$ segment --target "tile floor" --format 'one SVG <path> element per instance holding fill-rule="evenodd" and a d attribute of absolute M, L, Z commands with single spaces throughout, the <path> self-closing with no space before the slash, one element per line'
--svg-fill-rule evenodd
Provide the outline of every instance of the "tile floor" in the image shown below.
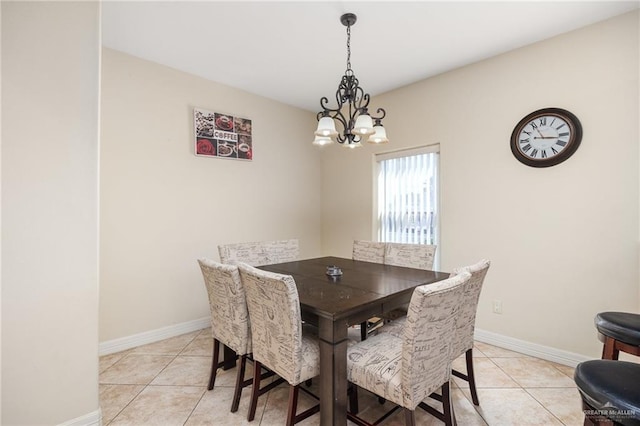
<path fill-rule="evenodd" d="M 207 391 L 212 348 L 210 329 L 205 329 L 100 358 L 100 402 L 104 425 L 160 425 L 164 426 L 179 425 L 248 425 L 246 418 L 251 388 L 244 389 L 238 413 L 229 413 L 235 381 L 235 370 L 219 371 L 214 391 Z M 573 368 L 568 367 L 478 342 L 474 350 L 480 407 L 473 406 L 467 383 L 455 377 L 452 392 L 457 423 L 461 426 L 488 425 L 492 426 L 557 425 L 583 425 L 580 397 L 573 381 Z M 288 393 L 286 385 L 281 385 L 259 399 L 256 419 L 250 424 L 263 426 L 284 425 Z M 391 404 L 379 405 L 376 397 L 360 390 L 360 415 L 371 422 Z M 416 419 L 419 425 L 443 425 L 439 421 L 418 409 Z M 398 411 L 382 425 L 404 425 L 402 411 Z M 309 407 L 315 400 L 300 392 L 299 411 Z M 319 415 L 315 415 L 298 424 L 303 425 L 319 425 Z M 464 358 L 454 361 L 454 366 L 464 371 Z M 247 377 L 252 374 L 251 363 L 247 364 Z"/>

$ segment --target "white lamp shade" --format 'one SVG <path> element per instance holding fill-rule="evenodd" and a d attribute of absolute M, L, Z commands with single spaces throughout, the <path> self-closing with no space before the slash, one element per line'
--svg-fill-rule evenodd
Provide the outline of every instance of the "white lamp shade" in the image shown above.
<path fill-rule="evenodd" d="M 371 116 L 367 114 L 362 114 L 357 117 L 354 127 L 351 132 L 352 134 L 357 135 L 366 136 L 370 135 L 374 133 L 373 122 Z"/>
<path fill-rule="evenodd" d="M 368 142 L 370 143 L 381 144 L 389 142 L 389 141 L 387 137 L 385 128 L 381 125 L 377 125 L 373 127 L 375 133 L 368 138 Z"/>
<path fill-rule="evenodd" d="M 353 149 L 362 147 L 362 145 L 359 141 L 355 141 L 352 143 L 347 143 L 345 142 L 342 146 L 346 148 Z"/>
<path fill-rule="evenodd" d="M 337 136 L 338 132 L 336 131 L 335 124 L 334 120 L 330 117 L 323 117 L 319 120 L 317 129 L 314 134 L 317 136 L 329 137 L 333 137 Z"/>
<path fill-rule="evenodd" d="M 333 139 L 327 136 L 316 136 L 312 144 L 318 146 L 322 146 L 327 145 L 333 143 Z"/>

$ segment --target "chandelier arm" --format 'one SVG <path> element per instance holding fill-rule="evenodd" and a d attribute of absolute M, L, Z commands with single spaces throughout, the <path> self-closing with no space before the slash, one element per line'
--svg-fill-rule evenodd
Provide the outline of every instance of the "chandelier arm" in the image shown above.
<path fill-rule="evenodd" d="M 386 111 L 382 108 L 378 108 L 376 111 L 377 113 L 381 113 L 383 115 L 379 116 L 375 116 L 371 115 L 371 116 L 373 120 L 378 120 L 380 121 L 384 119 L 386 115 Z"/>

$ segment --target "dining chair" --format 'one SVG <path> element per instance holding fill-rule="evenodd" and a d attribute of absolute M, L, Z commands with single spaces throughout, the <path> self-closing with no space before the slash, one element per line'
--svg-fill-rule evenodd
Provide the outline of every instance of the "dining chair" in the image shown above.
<path fill-rule="evenodd" d="M 354 240 L 352 248 L 352 259 L 358 261 L 363 261 L 382 264 L 384 263 L 385 243 L 362 240 Z M 360 324 L 361 341 L 362 340 L 366 339 L 368 334 L 375 330 L 378 327 L 382 325 L 383 319 L 379 317 L 372 317 Z"/>
<path fill-rule="evenodd" d="M 385 243 L 361 240 L 353 240 L 352 256 L 353 260 L 364 261 L 383 264 L 384 262 Z"/>
<path fill-rule="evenodd" d="M 219 245 L 218 249 L 221 262 L 225 264 L 231 264 L 241 262 L 254 266 L 261 266 L 271 264 L 288 262 L 298 260 L 299 256 L 299 241 L 295 239 L 282 240 L 251 242 Z"/>
<path fill-rule="evenodd" d="M 243 388 L 251 384 L 252 380 L 244 380 L 247 356 L 252 352 L 252 339 L 245 293 L 237 266 L 233 265 L 224 265 L 211 260 L 202 258 L 198 260 L 203 276 L 208 295 L 211 315 L 211 327 L 213 339 L 213 356 L 208 390 L 213 390 L 215 382 L 217 369 L 222 366 L 224 362 L 219 362 L 220 342 L 234 351 L 240 356 L 240 365 L 237 372 L 235 391 L 230 412 L 237 412 Z M 261 369 L 256 367 L 257 372 Z"/>
<path fill-rule="evenodd" d="M 291 276 L 264 271 L 244 263 L 238 263 L 240 275 L 245 288 L 253 339 L 253 350 L 254 368 L 257 372 L 263 365 L 282 378 L 260 389 L 260 374 L 255 374 L 248 420 L 254 420 L 258 397 L 283 381 L 289 382 L 289 400 L 287 414 L 287 425 L 292 425 L 301 421 L 319 411 L 319 403 L 301 413 L 296 415 L 298 395 L 300 389 L 312 395 L 300 384 L 318 375 L 320 371 L 318 337 L 304 333 L 301 318 L 301 311 L 296 283 Z"/>
<path fill-rule="evenodd" d="M 450 395 L 451 355 L 454 343 L 456 322 L 463 299 L 464 287 L 471 277 L 471 273 L 463 272 L 445 280 L 432 284 L 417 287 L 412 295 L 407 316 L 401 337 L 388 333 L 377 334 L 349 347 L 347 351 L 347 373 L 349 382 L 396 404 L 395 408 L 372 424 L 377 424 L 401 406 L 404 410 L 405 425 L 415 425 L 415 408 L 420 407 L 449 425 L 456 424 Z M 359 425 L 372 425 L 357 416 L 357 387 L 353 387 L 350 397 L 351 409 L 348 414 L 349 419 Z M 442 412 L 426 404 L 424 400 L 438 390 L 441 390 Z"/>
<path fill-rule="evenodd" d="M 640 357 L 640 314 L 624 312 L 599 312 L 595 318 L 595 325 L 598 332 L 598 337 L 603 343 L 602 359 L 618 360 L 620 350 L 621 351 Z"/>
<path fill-rule="evenodd" d="M 437 246 L 435 245 L 416 244 L 394 243 L 386 243 L 384 255 L 384 263 L 388 265 L 400 266 L 426 270 L 430 270 L 433 268 L 434 258 Z"/>
<path fill-rule="evenodd" d="M 475 376 L 473 365 L 473 354 L 475 325 L 478 302 L 486 275 L 490 266 L 490 261 L 484 259 L 474 264 L 469 266 L 454 269 L 451 276 L 455 276 L 465 272 L 471 273 L 471 279 L 464 285 L 463 303 L 461 307 L 461 311 L 456 322 L 455 338 L 452 353 L 452 361 L 464 354 L 466 362 L 466 374 L 454 369 L 452 370 L 452 374 L 468 382 L 469 383 L 470 391 L 474 405 L 479 405 Z M 378 332 L 381 333 L 390 333 L 396 336 L 401 336 L 403 329 L 405 318 L 384 325 Z"/>

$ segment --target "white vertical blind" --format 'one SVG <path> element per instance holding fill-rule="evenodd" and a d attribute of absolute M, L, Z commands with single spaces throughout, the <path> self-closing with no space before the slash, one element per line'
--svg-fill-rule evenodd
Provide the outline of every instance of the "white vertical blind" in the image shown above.
<path fill-rule="evenodd" d="M 436 145 L 417 149 L 384 154 L 376 156 L 378 164 L 378 241 L 420 244 L 431 244 L 438 245 L 439 239 L 439 146 Z"/>

